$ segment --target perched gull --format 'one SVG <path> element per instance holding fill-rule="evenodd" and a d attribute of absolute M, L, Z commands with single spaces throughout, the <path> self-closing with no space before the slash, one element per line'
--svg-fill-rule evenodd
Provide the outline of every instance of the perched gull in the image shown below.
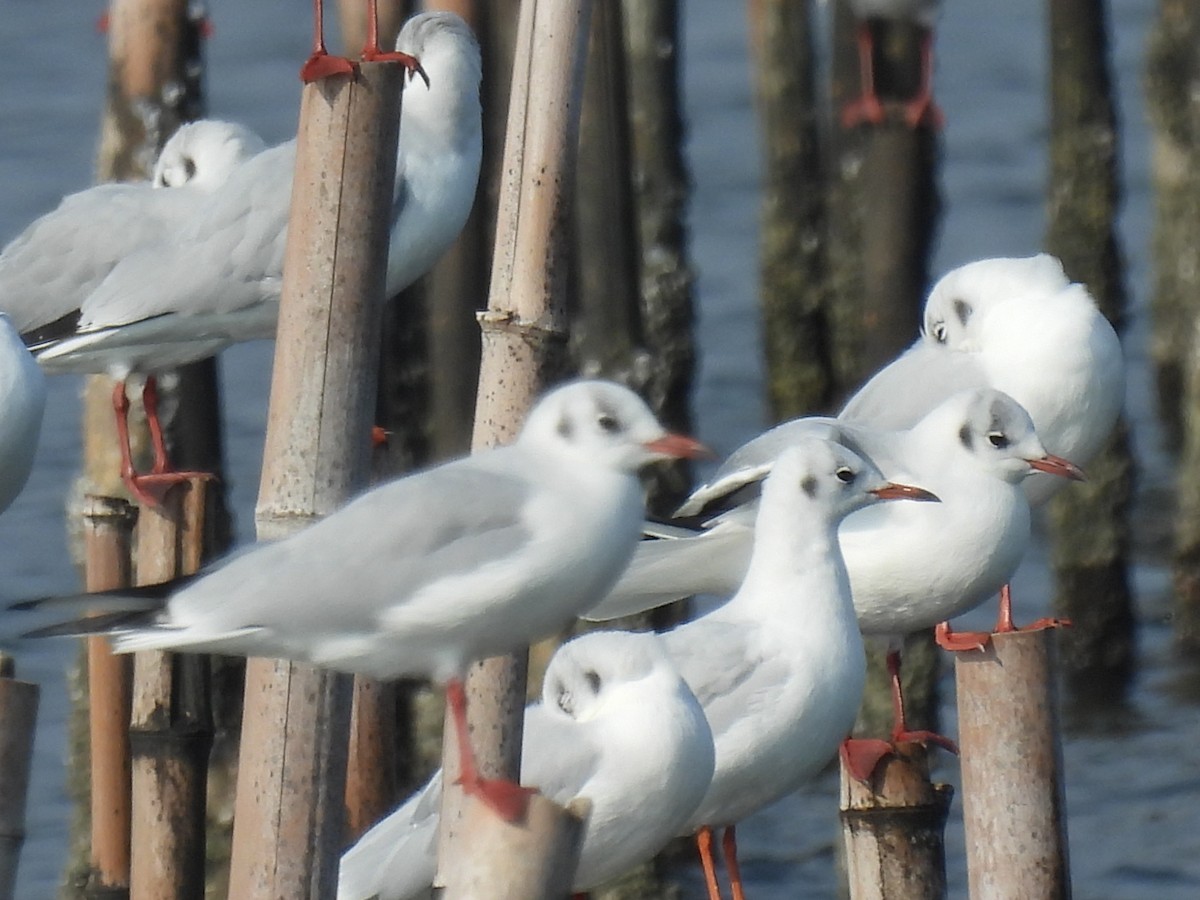
<path fill-rule="evenodd" d="M 573 890 L 585 892 L 620 875 L 649 858 L 683 830 L 709 786 L 714 764 L 713 736 L 699 704 L 670 661 L 656 635 L 601 631 L 578 637 L 557 650 L 545 673 L 541 703 L 526 708 L 520 780 L 563 806 L 580 796 L 593 803 L 584 830 Z M 342 858 L 337 900 L 405 900 L 428 895 L 436 871 L 436 846 L 442 778 L 440 770 L 423 789 L 365 834 Z"/>
<path fill-rule="evenodd" d="M 638 470 L 654 460 L 694 455 L 704 449 L 693 440 L 666 432 L 643 402 L 628 389 L 608 382 L 578 380 L 550 392 L 536 404 L 514 444 L 447 463 L 375 488 L 308 529 L 279 542 L 262 545 L 213 568 L 170 595 L 141 603 L 138 611 L 101 615 L 34 633 L 38 635 L 109 631 L 117 652 L 170 649 L 297 659 L 337 670 L 387 679 L 409 674 L 444 681 L 459 730 L 464 785 L 510 817 L 518 814 L 526 796 L 507 782 L 490 782 L 477 776 L 465 725 L 465 699 L 460 678 L 470 661 L 511 650 L 552 632 L 601 598 L 632 556 L 644 512 Z"/>
<path fill-rule="evenodd" d="M 223 186 L 194 206 L 186 222 L 126 255 L 81 304 L 78 319 L 33 347 L 46 371 L 107 372 L 122 381 L 134 372 L 148 374 L 210 356 L 234 342 L 274 336 L 277 316 L 295 151 L 294 141 L 264 151 L 235 169 Z M 481 156 L 480 59 L 478 44 L 463 20 L 450 13 L 427 13 L 409 19 L 398 37 L 397 48 L 420 57 L 430 83 L 410 82 L 403 97 L 386 280 L 386 295 L 393 296 L 427 271 L 457 237 L 473 204 Z M 149 476 L 136 475 L 123 459 L 125 480 L 137 496 L 154 503 L 154 491 L 179 478 L 168 470 L 164 456 Z M 123 421 L 124 389 L 117 401 L 119 421 Z M 154 379 L 146 379 L 153 403 Z"/>
<path fill-rule="evenodd" d="M 23 488 L 30 474 L 39 437 L 46 397 L 45 378 L 6 316 L 0 312 L 0 511 L 6 510 Z"/>
<path fill-rule="evenodd" d="M 710 787 L 689 822 L 687 831 L 696 833 L 711 897 L 720 900 L 711 850 L 714 828 L 725 827 L 723 846 L 735 896 L 741 896 L 734 827 L 741 819 L 798 788 L 833 758 L 852 727 L 861 702 L 865 678 L 865 654 L 851 599 L 851 586 L 838 544 L 838 522 L 880 499 L 937 500 L 923 489 L 886 481 L 875 467 L 844 447 L 821 439 L 798 440 L 779 455 L 762 487 L 748 569 L 733 599 L 711 612 L 661 635 L 671 658 L 702 705 L 716 744 L 716 767 Z M 938 503 L 887 503 L 886 507 L 937 507 Z"/>
<path fill-rule="evenodd" d="M 907 431 L 889 432 L 831 419 L 798 419 L 772 429 L 736 451 L 708 484 L 698 488 L 683 510 L 690 513 L 733 499 L 768 473 L 786 448 L 813 434 L 841 442 L 873 461 L 888 477 L 922 485 L 943 500 L 938 504 L 886 504 L 848 515 L 838 532 L 859 625 L 864 633 L 892 639 L 889 659 L 896 709 L 893 741 L 919 739 L 954 746 L 941 736 L 908 729 L 898 684 L 898 637 L 941 623 L 982 603 L 1008 581 L 1019 564 L 1030 538 L 1030 509 L 1021 483 L 1037 471 L 1068 478 L 1081 478 L 1079 470 L 1064 459 L 1047 453 L 1025 411 L 1011 398 L 996 390 L 984 389 L 954 394 Z M 729 595 L 746 572 L 755 535 L 755 500 L 748 500 L 720 514 L 699 534 L 674 540 L 646 541 L 639 545 L 633 562 L 607 599 L 587 614 L 587 618 L 612 618 L 695 593 Z M 877 742 L 856 742 L 850 749 L 858 774 L 866 773 L 889 747 Z"/>
<path fill-rule="evenodd" d="M 885 111 L 876 90 L 874 64 L 876 44 L 874 29 L 881 22 L 913 22 L 921 29 L 920 66 L 920 80 L 917 93 L 903 104 L 905 122 L 911 129 L 926 123 L 940 129 L 945 118 L 933 99 L 933 28 L 940 6 L 940 0 L 850 0 L 850 7 L 857 22 L 856 36 L 860 73 L 860 97 L 845 106 L 842 113 L 843 126 L 850 127 L 865 122 L 879 125 L 886 120 Z"/>
<path fill-rule="evenodd" d="M 58 207 L 35 221 L 0 252 L 0 309 L 9 315 L 12 325 L 33 344 L 54 332 L 75 327 L 83 301 L 126 255 L 174 228 L 191 214 L 200 198 L 221 186 L 238 163 L 264 149 L 260 137 L 240 125 L 212 119 L 183 126 L 164 145 L 150 182 L 101 184 L 63 198 Z M 172 187 L 164 192 L 153 187 Z"/>

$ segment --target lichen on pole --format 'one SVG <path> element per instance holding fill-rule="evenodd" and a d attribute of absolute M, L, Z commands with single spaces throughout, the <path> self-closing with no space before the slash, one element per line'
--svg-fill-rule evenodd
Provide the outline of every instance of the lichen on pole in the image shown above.
<path fill-rule="evenodd" d="M 256 520 L 260 540 L 281 539 L 340 506 L 367 481 L 391 199 L 397 149 L 402 68 L 392 63 L 363 63 L 353 80 L 339 75 L 306 85 L 303 95 L 264 458 Z M 241 898 L 321 898 L 333 896 L 341 849 L 350 681 L 346 677 L 280 661 L 253 658 L 248 665 L 229 895 Z"/>

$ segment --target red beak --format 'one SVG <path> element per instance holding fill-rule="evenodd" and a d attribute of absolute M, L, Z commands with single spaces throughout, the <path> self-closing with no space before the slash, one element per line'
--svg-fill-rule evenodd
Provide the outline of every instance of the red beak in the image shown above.
<path fill-rule="evenodd" d="M 940 502 L 940 498 L 925 489 L 909 485 L 889 482 L 869 492 L 884 500 L 899 500 L 903 499 L 930 502 Z"/>
<path fill-rule="evenodd" d="M 1048 453 L 1045 457 L 1028 461 L 1032 468 L 1039 471 L 1077 481 L 1085 481 L 1086 477 L 1083 471 L 1078 467 L 1064 458 Z"/>
<path fill-rule="evenodd" d="M 714 454 L 706 446 L 692 438 L 674 433 L 667 433 L 661 437 L 643 444 L 645 448 L 651 452 L 674 458 L 714 458 Z"/>

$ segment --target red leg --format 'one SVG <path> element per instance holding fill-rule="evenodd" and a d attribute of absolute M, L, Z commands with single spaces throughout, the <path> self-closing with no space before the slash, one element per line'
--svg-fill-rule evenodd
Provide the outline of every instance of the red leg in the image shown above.
<path fill-rule="evenodd" d="M 933 77 L 933 32 L 931 28 L 923 33 L 920 54 L 921 60 L 921 76 L 920 85 L 917 95 L 905 104 L 905 119 L 910 128 L 916 128 L 924 123 L 938 131 L 944 126 L 944 115 L 933 99 L 932 81 Z"/>
<path fill-rule="evenodd" d="M 842 110 L 842 125 L 848 129 L 864 122 L 879 125 L 885 120 L 885 112 L 875 90 L 873 61 L 874 41 L 870 26 L 867 22 L 859 22 L 856 35 L 860 68 L 860 95 L 858 99 L 847 104 Z"/>
<path fill-rule="evenodd" d="M 998 617 L 995 629 L 995 633 L 1002 633 L 1018 631 L 1033 631 L 1059 627 L 1069 627 L 1071 623 L 1069 619 L 1052 617 L 1038 619 L 1029 625 L 1019 628 L 1014 623 L 1012 613 L 1011 586 L 1007 584 L 1001 588 Z"/>
<path fill-rule="evenodd" d="M 722 848 L 726 869 L 730 877 L 732 900 L 745 900 L 745 896 L 737 853 L 735 826 L 731 825 L 725 828 L 722 841 Z"/>
<path fill-rule="evenodd" d="M 363 61 L 393 61 L 401 63 L 407 69 L 410 81 L 414 75 L 420 75 L 428 88 L 430 84 L 429 78 L 416 58 L 408 54 L 397 51 L 391 52 L 384 52 L 379 45 L 378 12 L 378 0 L 368 0 L 369 11 L 368 16 L 368 30 L 367 41 L 362 54 Z"/>
<path fill-rule="evenodd" d="M 707 887 L 709 900 L 721 900 L 721 894 L 716 871 L 716 865 L 713 855 L 713 832 L 709 826 L 703 826 L 696 832 L 696 840 Z"/>
<path fill-rule="evenodd" d="M 880 761 L 893 752 L 895 745 L 902 742 L 915 742 L 940 746 L 954 754 L 958 753 L 957 745 L 950 739 L 934 732 L 923 730 L 910 730 L 907 726 L 900 672 L 900 653 L 894 650 L 887 653 L 887 667 L 890 678 L 894 713 L 894 723 L 890 741 L 875 739 L 848 739 L 840 746 L 840 754 L 847 769 L 854 778 L 867 784 Z"/>
<path fill-rule="evenodd" d="M 122 479 L 132 494 L 143 504 L 151 507 L 158 506 L 172 486 L 198 478 L 211 478 L 211 473 L 175 471 L 171 466 L 165 445 L 158 409 L 156 383 L 154 376 L 147 376 L 143 390 L 143 403 L 152 440 L 154 459 L 152 470 L 147 474 L 138 474 L 133 465 L 127 423 L 129 405 L 123 380 L 114 387 L 113 401 L 122 456 Z"/>
<path fill-rule="evenodd" d="M 314 37 L 313 52 L 301 68 L 300 75 L 303 82 L 308 83 L 334 75 L 341 74 L 353 75 L 354 69 L 353 65 L 347 58 L 330 55 L 326 48 L 323 35 L 323 0 L 314 0 Z"/>
<path fill-rule="evenodd" d="M 463 682 L 455 677 L 446 684 L 446 697 L 453 716 L 459 747 L 460 771 L 458 782 L 466 793 L 476 795 L 505 821 L 513 822 L 523 818 L 526 814 L 529 796 L 537 791 L 503 779 L 490 779 L 482 777 L 477 768 L 469 738 L 469 733 L 466 716 L 466 698 Z"/>

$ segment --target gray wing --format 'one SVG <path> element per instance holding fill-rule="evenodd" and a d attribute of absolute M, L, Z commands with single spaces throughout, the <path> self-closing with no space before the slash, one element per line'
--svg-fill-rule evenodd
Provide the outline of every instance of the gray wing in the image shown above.
<path fill-rule="evenodd" d="M 339 869 L 337 899 L 342 900 L 365 900 L 378 896 L 382 900 L 406 900 L 428 894 L 436 873 L 436 845 L 443 774 L 439 770 L 424 787 L 360 838 L 342 857 Z"/>
<path fill-rule="evenodd" d="M 703 708 L 716 742 L 739 722 L 754 705 L 755 696 L 783 682 L 789 675 L 789 667 L 776 656 L 765 656 L 761 651 L 758 626 L 744 622 L 721 620 L 718 616 L 710 615 L 681 626 L 662 636 L 673 662 Z"/>
<path fill-rule="evenodd" d="M 715 502 L 725 500 L 740 490 L 760 481 L 768 475 L 775 460 L 782 451 L 804 438 L 817 437 L 836 441 L 840 439 L 840 430 L 836 421 L 825 417 L 802 417 L 777 425 L 738 448 L 721 464 L 708 482 L 696 489 L 676 512 L 677 516 L 697 515 Z"/>
<path fill-rule="evenodd" d="M 839 420 L 861 423 L 888 430 L 908 429 L 949 396 L 964 390 L 988 386 L 985 374 L 974 354 L 951 350 L 922 338 L 891 363 L 873 376 L 847 403 L 838 416 Z"/>
<path fill-rule="evenodd" d="M 638 544 L 633 558 L 617 583 L 603 600 L 582 617 L 588 620 L 601 621 L 636 614 L 692 595 L 709 594 L 727 597 L 736 591 L 747 570 L 753 543 L 753 522 L 756 505 L 732 511 L 714 523 L 710 529 L 685 537 L 644 540 Z"/>
<path fill-rule="evenodd" d="M 300 635 L 376 630 L 380 611 L 408 602 L 423 587 L 448 574 L 482 568 L 513 554 L 530 536 L 523 514 L 532 489 L 526 479 L 474 465 L 469 458 L 376 488 L 334 514 L 286 540 L 255 548 L 174 596 L 169 608 L 172 623 L 204 622 L 205 630 L 232 631 L 258 627 Z M 418 609 L 413 614 L 438 615 L 440 609 Z"/>
<path fill-rule="evenodd" d="M 588 730 L 564 715 L 548 710 L 540 703 L 526 707 L 520 783 L 537 788 L 542 794 L 563 806 L 578 796 L 581 790 L 598 769 L 602 756 L 601 750 L 594 743 Z"/>
<path fill-rule="evenodd" d="M 57 208 L 37 220 L 0 252 L 0 307 L 8 314 L 21 334 L 35 333 L 79 309 L 85 298 L 108 276 L 117 262 L 143 244 L 160 240 L 165 230 L 176 227 L 201 192 L 185 187 L 165 191 L 153 189 L 148 182 L 129 184 L 103 184 L 66 197 Z"/>
<path fill-rule="evenodd" d="M 239 165 L 222 187 L 210 193 L 194 206 L 186 223 L 166 233 L 159 243 L 147 246 L 124 258 L 81 305 L 80 330 L 125 324 L 165 314 L 197 315 L 226 313 L 277 297 L 280 285 L 295 152 L 294 141 L 265 151 Z"/>

